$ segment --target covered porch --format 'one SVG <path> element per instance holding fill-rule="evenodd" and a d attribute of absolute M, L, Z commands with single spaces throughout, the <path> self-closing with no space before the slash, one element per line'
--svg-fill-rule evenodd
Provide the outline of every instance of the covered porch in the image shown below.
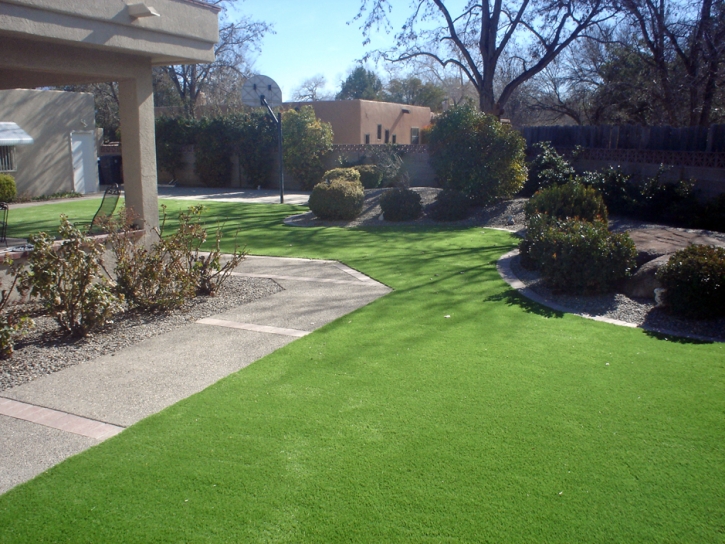
<path fill-rule="evenodd" d="M 152 67 L 175 64 L 207 63 L 214 61 L 214 46 L 218 39 L 218 8 L 193 0 L 151 0 L 144 2 L 109 0 L 102 2 L 80 2 L 73 0 L 2 0 L 0 7 L 0 89 L 29 89 L 41 87 L 118 81 L 124 181 L 127 207 L 133 210 L 146 230 L 159 225 L 152 78 Z"/>

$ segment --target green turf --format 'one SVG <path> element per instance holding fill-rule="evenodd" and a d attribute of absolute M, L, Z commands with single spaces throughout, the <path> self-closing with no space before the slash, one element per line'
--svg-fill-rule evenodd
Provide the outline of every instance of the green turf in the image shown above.
<path fill-rule="evenodd" d="M 498 277 L 494 261 L 516 243 L 507 233 L 478 229 L 300 229 L 281 226 L 282 217 L 299 209 L 291 206 L 220 204 L 209 205 L 208 218 L 222 220 L 230 233 L 238 228 L 252 253 L 339 259 L 396 289 L 393 293 L 291 344 L 226 379 L 0 497 L 0 542 L 350 542 L 724 542 L 725 536 L 725 351 L 723 345 L 661 339 L 641 331 L 613 326 L 551 311 L 522 299 Z M 38 221 L 38 213 L 14 210 L 15 221 Z"/>

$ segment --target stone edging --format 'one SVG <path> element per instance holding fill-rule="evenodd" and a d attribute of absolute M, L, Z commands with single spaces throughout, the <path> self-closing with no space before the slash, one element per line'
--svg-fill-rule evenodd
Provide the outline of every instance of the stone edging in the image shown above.
<path fill-rule="evenodd" d="M 669 336 L 682 337 L 708 342 L 722 342 L 722 340 L 706 336 L 687 334 L 682 332 L 647 326 L 632 323 L 600 316 L 592 316 L 588 314 L 580 313 L 576 312 L 545 297 L 528 288 L 514 273 L 511 267 L 511 262 L 519 253 L 519 249 L 515 249 L 501 256 L 497 262 L 497 269 L 502 279 L 514 289 L 527 298 L 535 302 L 559 312 L 573 314 L 588 319 L 631 328 L 640 328 L 647 331 Z"/>

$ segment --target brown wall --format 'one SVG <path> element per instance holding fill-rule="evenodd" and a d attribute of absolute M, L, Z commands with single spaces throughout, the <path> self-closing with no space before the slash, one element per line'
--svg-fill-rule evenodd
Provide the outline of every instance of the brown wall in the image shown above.
<path fill-rule="evenodd" d="M 362 100 L 341 100 L 339 101 L 325 101 L 286 103 L 286 107 L 300 107 L 306 105 L 312 106 L 317 117 L 323 121 L 331 124 L 334 135 L 334 144 L 364 144 L 366 133 L 370 136 L 370 144 L 380 144 L 385 143 L 385 130 L 389 131 L 389 143 L 393 143 L 393 135 L 395 135 L 397 144 L 406 145 L 411 143 L 411 128 L 422 129 L 430 124 L 431 120 L 430 108 L 392 103 Z M 381 125 L 381 139 L 377 138 L 377 125 Z"/>

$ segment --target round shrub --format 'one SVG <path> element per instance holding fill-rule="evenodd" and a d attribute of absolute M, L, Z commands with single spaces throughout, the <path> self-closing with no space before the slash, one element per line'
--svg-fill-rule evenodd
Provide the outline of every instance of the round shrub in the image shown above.
<path fill-rule="evenodd" d="M 488 115 L 467 105 L 449 109 L 437 118 L 431 130 L 429 144 L 430 162 L 440 186 L 461 191 L 475 204 L 487 204 L 496 200 L 513 196 L 521 189 L 527 177 L 525 162 L 525 141 L 515 129 L 502 123 L 494 116 Z"/>
<path fill-rule="evenodd" d="M 725 249 L 702 245 L 691 245 L 673 255 L 665 266 L 661 267 L 657 274 L 657 278 L 666 290 L 664 294 L 665 303 L 673 313 L 688 317 L 699 318 L 713 318 L 725 316 Z"/>
<path fill-rule="evenodd" d="M 405 221 L 417 219 L 422 213 L 421 195 L 408 188 L 393 188 L 384 192 L 380 200 L 380 205 L 384 215 L 384 219 L 388 221 Z"/>
<path fill-rule="evenodd" d="M 526 218 L 529 218 L 537 214 L 543 214 L 556 219 L 576 218 L 586 221 L 592 221 L 599 219 L 606 221 L 608 216 L 606 207 L 600 194 L 594 189 L 573 181 L 562 185 L 555 185 L 537 192 L 527 203 L 525 207 Z"/>
<path fill-rule="evenodd" d="M 631 179 L 631 177 L 625 174 L 616 168 L 609 167 L 603 170 L 592 172 L 585 172 L 580 179 L 584 185 L 592 187 L 600 193 L 608 209 L 615 214 L 629 215 L 635 212 L 638 204 L 637 200 L 640 194 L 639 188 Z"/>
<path fill-rule="evenodd" d="M 330 220 L 352 220 L 361 213 L 365 196 L 363 188 L 359 181 L 350 182 L 339 179 L 334 179 L 317 184 L 314 188 L 309 200 L 309 207 L 314 214 L 321 219 Z"/>
<path fill-rule="evenodd" d="M 359 165 L 352 167 L 360 173 L 360 181 L 365 189 L 373 189 L 381 186 L 383 178 L 383 173 L 375 164 L 371 164 L 367 165 Z"/>
<path fill-rule="evenodd" d="M 470 200 L 461 192 L 450 189 L 445 189 L 436 196 L 435 202 L 431 206 L 429 214 L 432 219 L 439 221 L 452 221 L 464 219 L 468 216 L 470 205 Z"/>
<path fill-rule="evenodd" d="M 0 202 L 10 202 L 14 200 L 17 195 L 17 190 L 15 180 L 12 175 L 0 173 Z"/>
<path fill-rule="evenodd" d="M 330 170 L 326 171 L 322 177 L 322 181 L 330 181 L 338 179 L 343 181 L 356 182 L 360 182 L 361 178 L 360 174 L 356 169 L 352 168 L 337 168 Z"/>
<path fill-rule="evenodd" d="M 560 185 L 566 183 L 576 175 L 575 170 L 567 160 L 557 152 L 550 142 L 540 142 L 532 146 L 538 150 L 538 153 L 534 159 L 529 165 L 528 172 L 528 178 L 522 192 L 523 196 L 530 196 L 537 191 L 555 185 Z"/>
<path fill-rule="evenodd" d="M 557 291 L 575 294 L 587 294 L 611 292 L 617 282 L 629 276 L 636 266 L 636 247 L 627 233 L 612 233 L 608 231 L 606 222 L 600 221 L 590 222 L 573 219 L 554 221 L 542 216 L 533 217 L 531 233 L 527 231 L 527 239 L 521 242 L 522 264 L 527 263 L 540 270 L 548 286 Z"/>

